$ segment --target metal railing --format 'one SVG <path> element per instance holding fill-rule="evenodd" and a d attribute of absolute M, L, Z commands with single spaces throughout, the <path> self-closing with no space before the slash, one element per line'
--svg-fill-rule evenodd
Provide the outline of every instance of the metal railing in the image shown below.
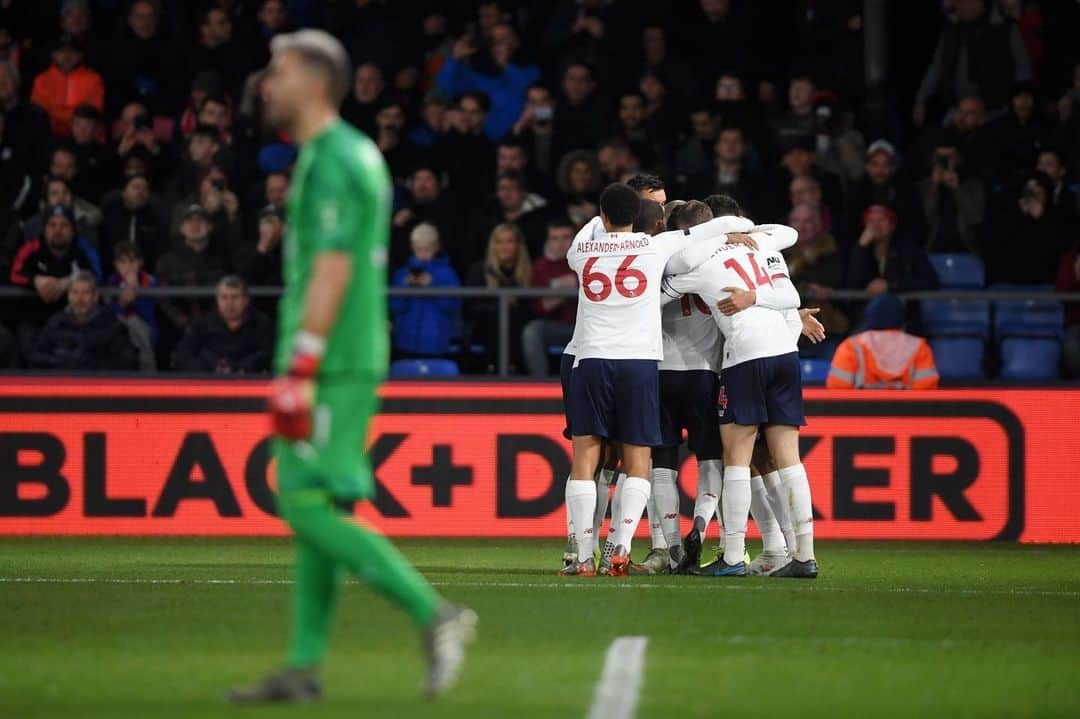
<path fill-rule="evenodd" d="M 548 297 L 577 298 L 577 289 L 549 288 L 497 288 L 460 286 L 424 288 L 406 287 L 388 287 L 388 297 L 422 298 L 453 297 L 464 299 L 494 300 L 497 304 L 497 364 L 498 376 L 505 378 L 510 376 L 511 339 L 510 334 L 511 300 L 516 299 L 534 299 Z M 938 290 L 897 293 L 906 302 L 929 300 L 1006 300 L 1021 301 L 1026 300 L 1080 302 L 1080 292 L 1038 292 L 983 290 Z M 213 298 L 217 292 L 214 286 L 194 287 L 164 287 L 140 288 L 136 294 L 148 297 L 186 299 Z M 862 290 L 833 290 L 827 298 L 816 299 L 804 298 L 804 306 L 814 306 L 824 301 L 837 302 L 865 302 L 873 297 Z M 255 298 L 277 298 L 284 292 L 281 286 L 251 286 L 248 293 Z M 32 296 L 33 292 L 22 287 L 0 287 L 0 301 Z M 107 299 L 120 294 L 120 288 L 102 287 L 99 292 Z"/>

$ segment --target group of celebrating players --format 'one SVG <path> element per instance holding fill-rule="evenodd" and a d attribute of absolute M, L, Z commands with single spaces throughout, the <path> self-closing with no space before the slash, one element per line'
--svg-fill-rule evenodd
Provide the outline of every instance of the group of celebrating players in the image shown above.
<path fill-rule="evenodd" d="M 654 176 L 642 175 L 608 186 L 600 197 L 600 214 L 578 232 L 566 258 L 580 280 L 575 332 L 562 357 L 561 372 L 568 436 L 573 442 L 573 465 L 566 485 L 567 543 L 561 573 L 566 576 L 684 574 L 815 578 L 819 572 L 813 549 L 813 518 L 809 483 L 799 455 L 799 428 L 805 425 L 797 341 L 804 334 L 813 342 L 824 340 L 824 328 L 801 303 L 780 251 L 794 244 L 798 233 L 784 225 L 754 225 L 728 195 L 713 195 L 703 201 L 668 201 L 662 182 Z M 682 539 L 679 526 L 678 453 L 685 428 L 698 468 L 698 487 L 691 531 Z M 631 539 L 647 509 L 653 548 L 641 564 L 630 561 Z M 701 567 L 702 540 L 714 514 L 720 524 L 721 549 L 715 561 Z M 744 538 L 750 515 L 762 536 L 763 551 L 750 562 Z M 612 486 L 610 530 L 602 549 L 597 545 Z"/>

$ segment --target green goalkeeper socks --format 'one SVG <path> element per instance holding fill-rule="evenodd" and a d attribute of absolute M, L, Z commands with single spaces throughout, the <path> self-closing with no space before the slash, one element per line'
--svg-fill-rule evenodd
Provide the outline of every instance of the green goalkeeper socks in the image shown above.
<path fill-rule="evenodd" d="M 292 630 L 287 664 L 294 667 L 309 667 L 320 662 L 325 653 L 330 630 L 330 625 L 340 588 L 340 564 L 303 539 L 297 537 L 295 543 L 297 552 L 294 573 Z"/>
<path fill-rule="evenodd" d="M 298 491 L 283 493 L 279 499 L 279 511 L 297 535 L 297 561 L 295 575 L 293 630 L 289 655 L 290 666 L 308 666 L 319 663 L 324 654 L 339 583 L 338 569 L 342 566 L 402 607 L 418 626 L 426 626 L 434 617 L 439 603 L 439 595 L 386 538 L 349 520 L 332 507 L 328 496 L 323 492 Z"/>

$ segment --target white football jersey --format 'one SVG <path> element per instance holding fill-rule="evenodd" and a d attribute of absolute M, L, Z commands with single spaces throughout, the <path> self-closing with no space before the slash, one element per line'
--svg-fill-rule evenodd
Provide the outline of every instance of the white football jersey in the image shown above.
<path fill-rule="evenodd" d="M 798 293 L 789 279 L 786 263 L 779 252 L 764 253 L 739 245 L 726 245 L 718 248 L 708 260 L 686 273 L 667 277 L 664 282 L 665 301 L 681 300 L 683 294 L 697 293 L 711 309 L 730 294 L 722 288 L 733 286 L 757 291 L 756 304 L 728 318 L 716 309 L 712 314 L 724 339 L 722 367 L 727 368 L 752 359 L 781 355 L 797 351 L 796 340 L 782 310 L 798 308 L 800 302 Z"/>
<path fill-rule="evenodd" d="M 695 242 L 721 235 L 721 226 L 712 221 L 688 230 L 666 232 L 653 236 L 643 233 L 607 233 L 597 216 L 578 232 L 566 258 L 579 277 L 579 313 L 575 334 L 577 359 L 663 359 L 660 301 L 664 270 L 669 258 Z"/>
<path fill-rule="evenodd" d="M 701 297 L 695 294 L 685 294 L 678 300 L 669 302 L 663 306 L 661 314 L 664 357 L 658 369 L 676 371 L 703 370 L 720 371 L 719 331 L 709 306 Z"/>
<path fill-rule="evenodd" d="M 580 301 L 577 307 L 573 334 L 570 340 L 564 347 L 563 354 L 564 354 L 576 357 L 577 349 L 577 340 L 579 328 L 581 324 L 581 319 L 582 307 Z"/>

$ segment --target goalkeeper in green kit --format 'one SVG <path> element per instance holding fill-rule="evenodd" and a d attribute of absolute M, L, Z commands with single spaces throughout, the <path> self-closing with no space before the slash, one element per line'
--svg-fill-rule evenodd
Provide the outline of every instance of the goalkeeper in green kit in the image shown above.
<path fill-rule="evenodd" d="M 276 436 L 273 456 L 277 459 L 279 513 L 295 533 L 296 556 L 291 638 L 286 667 L 250 687 L 231 690 L 229 697 L 234 702 L 288 702 L 317 700 L 322 694 L 317 669 L 324 656 L 340 583 L 346 573 L 358 576 L 407 612 L 421 632 L 428 665 L 424 691 L 432 698 L 454 683 L 475 630 L 476 616 L 471 610 L 447 603 L 387 539 L 335 509 L 335 503 L 373 497 L 374 479 L 365 452 L 368 424 L 378 405 L 376 391 L 385 374 L 388 353 L 385 268 L 391 206 L 391 182 L 381 154 L 373 142 L 340 119 L 337 108 L 352 81 L 347 56 L 340 43 L 324 31 L 304 30 L 273 38 L 272 59 L 262 88 L 269 120 L 303 146 L 295 168 L 287 210 L 288 230 L 284 245 L 285 292 L 279 308 L 279 332 L 270 409 Z"/>

